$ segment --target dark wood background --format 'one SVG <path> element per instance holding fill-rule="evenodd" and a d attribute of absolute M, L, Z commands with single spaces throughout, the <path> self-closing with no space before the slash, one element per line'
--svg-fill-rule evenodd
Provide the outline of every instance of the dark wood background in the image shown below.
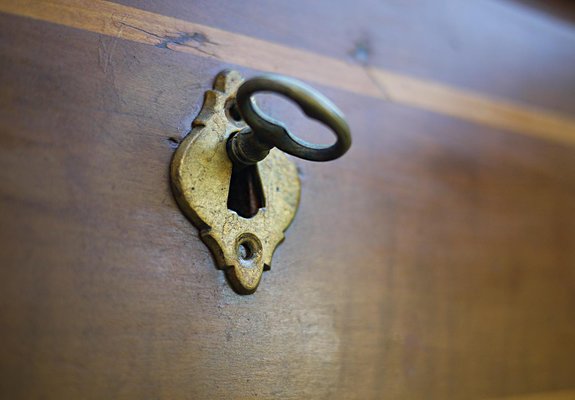
<path fill-rule="evenodd" d="M 345 158 L 324 164 L 297 161 L 302 173 L 302 200 L 297 216 L 255 295 L 239 296 L 232 291 L 194 228 L 178 209 L 169 189 L 168 167 L 177 142 L 186 134 L 217 71 L 232 67 L 250 76 L 258 70 L 230 62 L 226 56 L 203 56 L 100 33 L 107 28 L 92 21 L 107 15 L 82 9 L 103 10 L 109 3 L 73 1 L 35 2 L 0 0 L 0 397 L 5 399 L 202 398 L 383 398 L 390 399 L 575 398 L 575 148 L 572 144 L 472 121 L 328 85 L 317 86 L 345 112 L 353 131 L 354 145 Z M 514 1 L 461 2 L 389 1 L 322 2 L 125 1 L 121 12 L 138 15 L 140 10 L 218 28 L 231 44 L 239 33 L 261 40 L 259 51 L 277 52 L 276 44 L 363 67 L 378 68 L 495 99 L 503 99 L 571 119 L 575 111 L 575 29 L 564 1 L 551 8 Z M 264 103 L 295 130 L 322 137 L 322 128 L 303 119 L 291 106 L 266 99 Z M 63 24 L 48 6 L 52 2 L 78 16 Z M 221 41 L 213 45 L 235 60 L 234 48 Z"/>

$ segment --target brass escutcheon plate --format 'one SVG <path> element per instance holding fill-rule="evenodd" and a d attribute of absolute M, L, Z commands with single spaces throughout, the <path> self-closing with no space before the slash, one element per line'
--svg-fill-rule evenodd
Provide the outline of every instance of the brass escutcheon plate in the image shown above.
<path fill-rule="evenodd" d="M 272 149 L 267 157 L 257 165 L 266 205 L 250 218 L 245 218 L 227 207 L 233 165 L 227 154 L 226 144 L 230 136 L 246 127 L 246 123 L 234 119 L 227 108 L 232 104 L 237 90 L 243 79 L 237 71 L 224 71 L 216 77 L 212 90 L 206 91 L 202 109 L 192 124 L 192 131 L 182 142 L 176 151 L 171 164 L 171 179 L 174 195 L 183 212 L 199 230 L 201 238 L 210 249 L 219 268 L 224 270 L 232 286 L 238 293 L 247 294 L 252 293 L 257 289 L 264 270 L 270 270 L 274 250 L 284 238 L 284 232 L 292 221 L 298 206 L 300 194 L 300 182 L 295 164 L 278 149 Z"/>

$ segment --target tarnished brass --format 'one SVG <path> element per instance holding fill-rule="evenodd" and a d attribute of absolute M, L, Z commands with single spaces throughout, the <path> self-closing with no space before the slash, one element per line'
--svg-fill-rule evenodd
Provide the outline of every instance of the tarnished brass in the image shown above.
<path fill-rule="evenodd" d="M 184 140 L 175 153 L 171 167 L 172 187 L 179 206 L 199 229 L 202 238 L 214 255 L 219 268 L 224 269 L 234 289 L 240 293 L 251 293 L 256 290 L 264 269 L 269 269 L 275 248 L 283 240 L 285 231 L 295 215 L 300 197 L 300 182 L 295 166 L 281 151 L 312 161 L 327 161 L 342 156 L 352 144 L 349 128 L 340 111 L 324 96 L 301 82 L 277 75 L 263 75 L 244 82 L 239 73 L 234 71 L 224 71 L 217 76 L 212 90 L 206 92 L 202 110 L 192 125 L 192 131 Z M 298 104 L 307 115 L 331 128 L 337 139 L 333 145 L 318 145 L 306 142 L 291 134 L 283 124 L 263 114 L 257 107 L 251 96 L 262 91 L 283 95 Z"/>
<path fill-rule="evenodd" d="M 184 212 L 199 229 L 202 238 L 214 255 L 219 268 L 224 269 L 231 284 L 238 293 L 251 293 L 256 290 L 264 269 L 270 269 L 273 252 L 284 237 L 283 233 L 293 219 L 298 205 L 300 193 L 300 182 L 295 165 L 279 149 L 272 149 L 267 157 L 257 164 L 265 200 L 265 207 L 259 209 L 252 218 L 244 218 L 228 208 L 227 203 L 233 166 L 227 154 L 226 146 L 229 136 L 247 127 L 245 122 L 235 120 L 229 109 L 233 103 L 237 89 L 243 80 L 238 72 L 230 71 L 218 74 L 213 89 L 206 92 L 203 108 L 192 124 L 192 131 L 183 141 L 175 153 L 171 167 L 172 186 L 177 202 Z"/>
<path fill-rule="evenodd" d="M 228 154 L 235 163 L 242 165 L 252 165 L 264 159 L 270 150 L 275 147 L 287 153 L 300 158 L 312 161 L 330 161 L 343 155 L 351 145 L 351 135 L 348 125 L 339 109 L 328 99 L 316 90 L 301 82 L 285 76 L 269 74 L 252 78 L 242 84 L 238 89 L 236 99 L 238 111 L 249 126 L 233 137 L 228 146 Z M 284 96 L 299 105 L 306 115 L 321 122 L 331 129 L 337 139 L 333 145 L 324 145 L 309 143 L 290 133 L 286 126 L 263 113 L 252 100 L 252 96 L 259 92 L 277 93 Z"/>

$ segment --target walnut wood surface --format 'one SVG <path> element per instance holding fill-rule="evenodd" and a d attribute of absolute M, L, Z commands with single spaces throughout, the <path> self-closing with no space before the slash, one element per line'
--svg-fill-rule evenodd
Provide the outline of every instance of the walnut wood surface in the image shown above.
<path fill-rule="evenodd" d="M 105 35 L 113 38 L 127 40 L 243 66 L 248 68 L 271 71 L 299 78 L 314 84 L 337 88 L 399 104 L 431 111 L 517 133 L 575 145 L 575 119 L 566 115 L 565 111 L 547 110 L 515 100 L 503 99 L 482 93 L 461 89 L 445 84 L 405 75 L 378 67 L 366 59 L 352 61 L 329 57 L 294 47 L 263 40 L 176 18 L 156 14 L 136 8 L 101 0 L 41 0 L 24 2 L 20 0 L 3 0 L 0 4 L 0 12 L 26 17 Z M 548 42 L 534 47 L 546 49 Z M 556 62 L 562 62 L 563 57 L 555 56 Z M 519 81 L 521 87 L 528 86 Z"/>
<path fill-rule="evenodd" d="M 365 65 L 381 67 L 416 77 L 455 85 L 460 87 L 571 113 L 575 113 L 575 103 L 560 97 L 558 93 L 566 93 L 566 82 L 574 82 L 575 40 L 572 26 L 558 18 L 573 15 L 573 6 L 562 0 L 492 0 L 485 2 L 450 0 L 433 1 L 365 0 L 352 4 L 334 6 L 332 0 L 320 0 L 314 1 L 296 0 L 277 3 L 254 0 L 231 2 L 224 0 L 197 0 L 192 7 L 187 0 L 119 0 L 118 3 L 267 40 L 343 60 L 349 60 Z M 543 8 L 556 13 L 555 18 L 525 4 Z"/>
<path fill-rule="evenodd" d="M 256 294 L 238 297 L 228 285 L 194 228 L 178 209 L 169 190 L 168 168 L 176 143 L 186 134 L 216 73 L 233 64 L 17 16 L 0 14 L 0 377 L 0 398 L 98 399 L 107 398 L 351 398 L 446 399 L 501 398 L 541 393 L 537 398 L 567 398 L 575 389 L 575 148 L 329 87 L 321 88 L 348 116 L 355 142 L 345 158 L 325 164 L 301 162 L 302 194 L 300 208 Z M 544 60 L 546 68 L 493 59 L 495 66 L 485 61 L 483 47 L 466 47 L 465 54 L 422 54 L 406 68 L 400 52 L 411 48 L 408 41 L 394 47 L 385 39 L 391 24 L 368 25 L 365 9 L 376 15 L 395 11 L 393 4 L 352 2 L 326 8 L 327 15 L 352 13 L 339 32 L 377 32 L 373 46 L 389 51 L 388 60 L 401 72 L 416 72 L 439 81 L 448 62 L 473 64 L 473 71 L 449 79 L 447 83 L 484 89 L 506 98 L 569 113 L 575 110 L 572 71 L 562 55 Z M 231 31 L 249 29 L 254 37 L 281 42 L 277 34 L 290 39 L 290 45 L 318 52 L 346 52 L 349 44 L 336 35 L 323 48 L 313 33 L 336 30 L 329 20 L 316 18 L 315 25 L 271 24 L 265 17 L 297 20 L 277 4 L 256 12 L 235 13 L 220 4 L 165 1 L 149 11 L 212 24 Z M 449 20 L 476 10 L 505 9 L 483 29 L 497 28 L 520 43 L 556 37 L 553 54 L 572 54 L 573 27 L 511 3 L 485 2 L 483 7 L 456 8 Z M 294 131 L 320 135 L 322 129 L 298 116 L 290 106 L 267 103 Z M 475 24 L 462 24 L 452 40 L 481 30 Z M 303 21 L 320 12 L 305 2 L 299 3 Z M 441 31 L 446 27 L 431 17 L 424 26 Z M 413 8 L 407 13 L 412 20 L 428 11 Z M 449 46 L 449 40 L 436 35 L 433 43 Z M 239 68 L 249 76 L 257 71 Z"/>

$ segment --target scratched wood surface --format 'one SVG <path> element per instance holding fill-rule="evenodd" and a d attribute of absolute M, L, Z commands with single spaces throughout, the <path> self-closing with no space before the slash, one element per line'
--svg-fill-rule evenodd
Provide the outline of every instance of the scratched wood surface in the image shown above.
<path fill-rule="evenodd" d="M 258 72 L 251 61 L 238 65 L 232 49 L 223 45 L 217 57 L 186 52 L 106 33 L 105 27 L 64 24 L 44 3 L 0 1 L 0 44 L 0 399 L 146 398 L 227 398 L 575 399 L 575 148 L 566 141 L 548 140 L 490 120 L 509 115 L 495 107 L 482 120 L 454 114 L 453 96 L 435 96 L 440 106 L 409 104 L 327 84 L 320 87 L 346 113 L 354 135 L 354 146 L 344 158 L 327 164 L 299 162 L 303 191 L 300 208 L 256 294 L 238 297 L 229 287 L 194 228 L 180 213 L 169 190 L 168 166 L 176 144 L 186 133 L 216 72 L 233 67 L 248 75 Z M 220 41 L 241 33 L 261 40 L 262 51 L 279 49 L 265 43 L 276 43 L 364 67 L 368 65 L 441 85 L 450 95 L 461 89 L 487 100 L 476 107 L 480 114 L 491 96 L 522 104 L 539 124 L 538 109 L 570 119 L 575 109 L 575 30 L 568 20 L 516 2 L 479 2 L 466 7 L 445 1 L 440 8 L 373 2 L 333 5 L 295 1 L 285 4 L 226 6 L 218 2 L 170 2 L 123 2 L 131 16 L 143 11 L 208 25 L 224 30 Z M 322 128 L 305 120 L 292 107 L 265 97 L 264 105 L 308 138 L 323 137 Z M 55 0 L 83 20 L 82 0 Z M 24 17 L 21 6 L 39 9 L 43 17 Z M 106 9 L 110 5 L 94 0 L 88 7 Z"/>

